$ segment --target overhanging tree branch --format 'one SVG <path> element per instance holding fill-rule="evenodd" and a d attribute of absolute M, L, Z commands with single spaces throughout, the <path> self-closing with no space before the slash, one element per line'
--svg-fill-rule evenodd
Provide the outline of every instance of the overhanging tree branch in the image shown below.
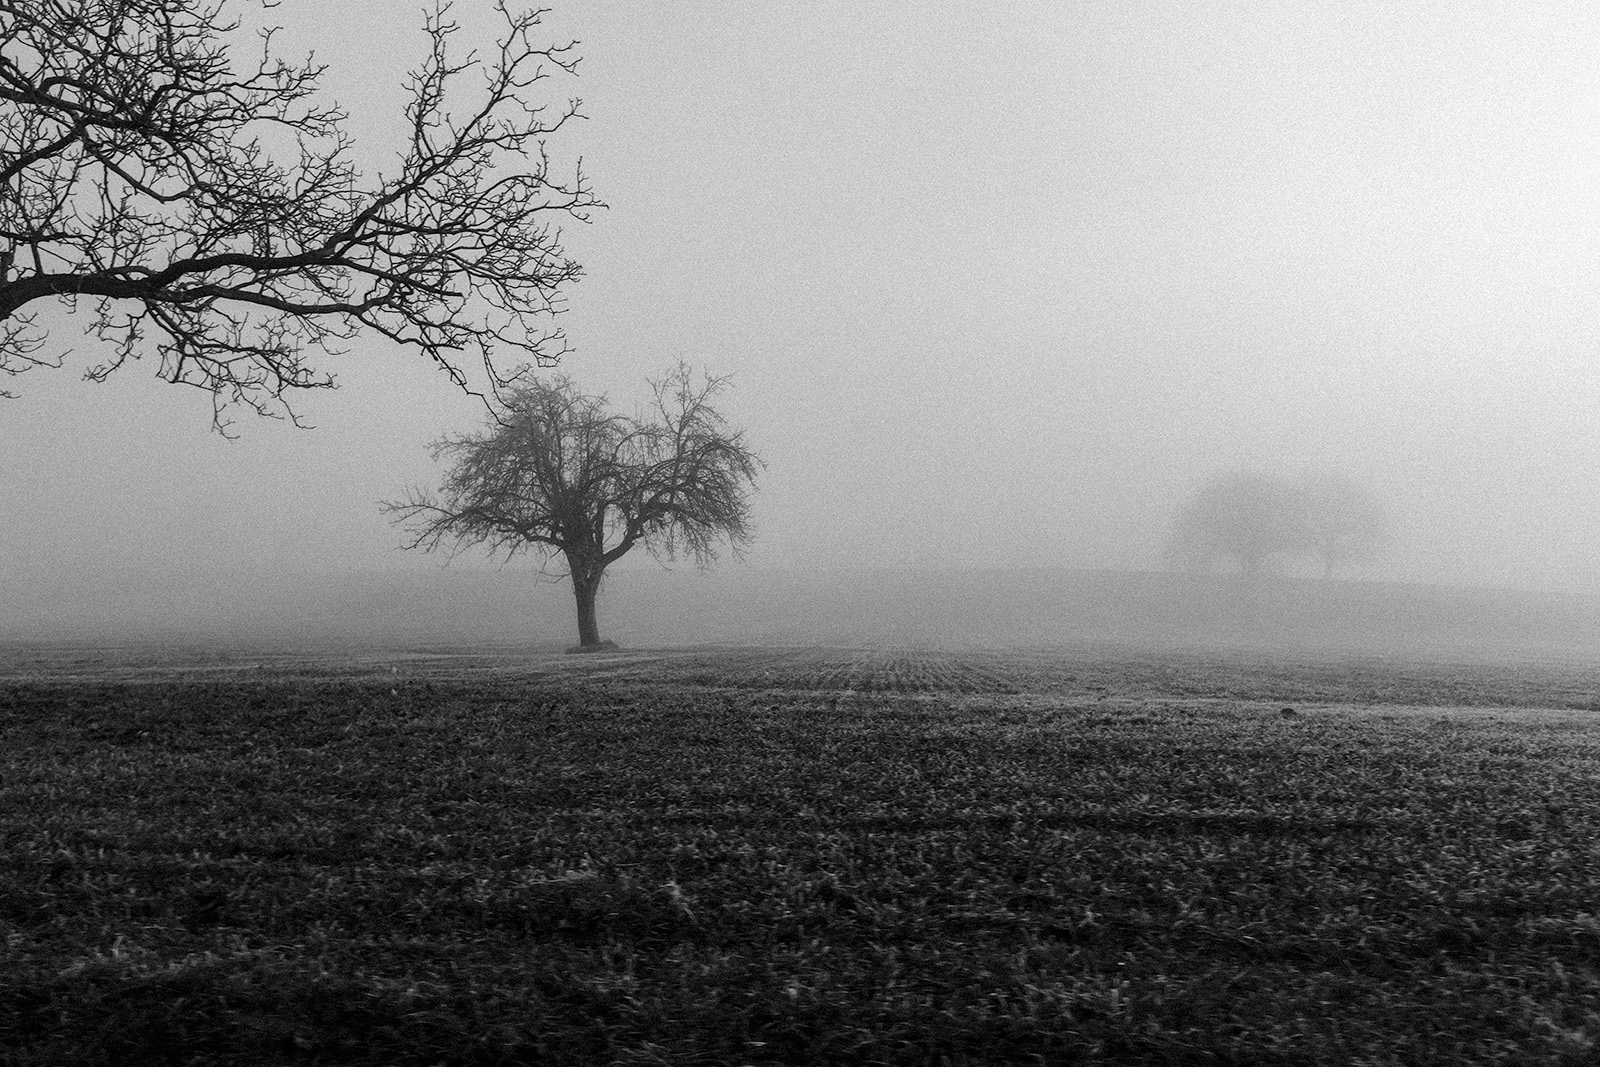
<path fill-rule="evenodd" d="M 55 360 L 31 310 L 46 301 L 92 302 L 88 332 L 110 343 L 110 355 L 87 374 L 102 381 L 129 360 L 156 354 L 161 378 L 210 392 L 219 429 L 232 405 L 292 418 L 288 395 L 334 383 L 309 360 L 366 331 L 422 353 L 465 389 L 496 394 L 521 378 L 529 364 L 549 365 L 566 349 L 552 318 L 581 269 L 563 253 L 557 219 L 585 219 L 597 202 L 578 163 L 568 178 L 556 176 L 544 143 L 580 113 L 575 99 L 553 108 L 530 97 L 541 82 L 576 71 L 574 46 L 536 43 L 542 12 L 497 5 L 503 33 L 489 58 L 455 57 L 448 3 L 423 18 L 429 55 L 406 82 L 407 139 L 391 176 L 362 180 L 341 110 L 315 100 L 323 67 L 274 58 L 269 30 L 255 59 L 238 65 L 227 43 L 239 28 L 226 0 L 0 0 L 0 370 L 11 375 Z"/>

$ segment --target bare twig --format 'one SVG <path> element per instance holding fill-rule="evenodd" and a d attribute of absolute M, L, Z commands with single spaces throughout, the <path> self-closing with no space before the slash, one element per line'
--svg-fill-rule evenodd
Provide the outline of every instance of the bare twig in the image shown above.
<path fill-rule="evenodd" d="M 0 0 L 0 371 L 11 374 L 48 362 L 45 335 L 25 309 L 42 300 L 90 301 L 89 332 L 110 343 L 110 355 L 87 372 L 98 381 L 148 352 L 159 356 L 161 378 L 211 392 L 220 429 L 231 406 L 292 418 L 286 397 L 295 390 L 331 387 L 334 380 L 306 358 L 368 331 L 419 351 L 470 392 L 478 364 L 493 395 L 521 378 L 530 362 L 548 366 L 565 348 L 552 319 L 580 268 L 563 254 L 556 218 L 584 219 L 597 202 L 579 164 L 568 179 L 556 177 L 544 141 L 580 113 L 576 99 L 554 108 L 532 102 L 530 91 L 553 76 L 575 72 L 574 45 L 541 46 L 533 40 L 543 12 L 498 6 L 504 29 L 490 59 L 454 58 L 447 3 L 424 17 L 429 55 L 407 82 L 408 139 L 393 176 L 361 183 L 342 111 L 315 99 L 322 67 L 275 59 L 269 31 L 255 60 L 238 65 L 225 43 L 238 24 L 226 16 L 229 0 Z"/>

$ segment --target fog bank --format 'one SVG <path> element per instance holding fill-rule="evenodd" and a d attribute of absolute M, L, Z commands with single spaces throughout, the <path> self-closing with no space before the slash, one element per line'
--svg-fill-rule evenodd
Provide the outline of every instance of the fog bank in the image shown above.
<path fill-rule="evenodd" d="M 1600 596 L 1407 584 L 1074 569 L 802 571 L 732 567 L 708 572 L 624 569 L 608 578 L 599 606 L 602 635 L 634 649 L 709 644 L 914 645 L 955 648 L 1111 644 L 1161 648 L 1257 648 L 1320 654 L 1360 653 L 1493 659 L 1538 656 L 1600 660 Z M 136 583 L 79 587 L 49 601 L 0 597 L 5 642 L 125 646 L 145 644 L 253 650 L 434 647 L 458 649 L 559 648 L 576 642 L 570 588 L 522 569 L 456 566 L 431 570 L 355 572 L 241 583 L 235 575 L 192 576 L 166 581 L 158 593 Z"/>

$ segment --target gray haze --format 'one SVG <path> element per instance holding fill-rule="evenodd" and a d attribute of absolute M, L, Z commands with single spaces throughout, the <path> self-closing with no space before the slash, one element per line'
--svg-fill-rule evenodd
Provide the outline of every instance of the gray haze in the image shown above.
<path fill-rule="evenodd" d="M 756 504 L 757 540 L 745 569 L 805 574 L 849 568 L 1156 568 L 1169 518 L 1187 492 L 1217 469 L 1338 469 L 1384 497 L 1396 524 L 1391 551 L 1350 577 L 1552 590 L 1600 590 L 1600 168 L 1600 9 L 1585 3 L 1346 2 L 1315 5 L 1144 3 L 584 3 L 561 4 L 546 23 L 553 37 L 581 39 L 581 77 L 552 88 L 582 98 L 587 119 L 550 142 L 556 158 L 583 162 L 608 210 L 565 232 L 588 277 L 570 292 L 568 375 L 630 404 L 647 374 L 683 357 L 736 376 L 726 411 L 749 428 L 770 464 Z M 315 431 L 245 420 L 234 443 L 209 433 L 206 397 L 155 383 L 136 365 L 99 387 L 77 380 L 92 345 L 64 323 L 52 339 L 78 348 L 65 371 L 32 373 L 15 383 L 24 398 L 0 406 L 9 459 L 0 470 L 0 551 L 13 618 L 38 618 L 57 597 L 171 598 L 198 583 L 212 597 L 245 596 L 295 575 L 437 570 L 439 559 L 403 554 L 375 502 L 436 478 L 425 443 L 481 420 L 482 408 L 407 354 L 364 340 L 335 365 L 344 388 L 299 402 Z M 395 145 L 397 87 L 422 45 L 414 5 L 376 0 L 286 0 L 271 13 L 291 54 L 314 48 L 377 170 Z M 484 41 L 480 4 L 460 4 L 465 36 Z M 567 610 L 564 587 L 541 592 Z"/>

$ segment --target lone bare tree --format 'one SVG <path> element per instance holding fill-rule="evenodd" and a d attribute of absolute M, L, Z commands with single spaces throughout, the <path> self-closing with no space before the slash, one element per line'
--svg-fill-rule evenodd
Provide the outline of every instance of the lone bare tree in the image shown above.
<path fill-rule="evenodd" d="M 553 219 L 579 218 L 597 204 L 578 164 L 569 178 L 556 177 L 543 143 L 578 113 L 576 99 L 553 107 L 532 100 L 533 87 L 555 75 L 575 73 L 573 45 L 543 46 L 534 41 L 541 13 L 498 5 L 504 34 L 485 58 L 453 55 L 448 3 L 423 16 L 428 55 L 403 86 L 407 137 L 390 169 L 368 180 L 357 173 L 344 112 L 317 96 L 325 67 L 275 58 L 268 30 L 252 58 L 238 62 L 228 44 L 240 36 L 228 0 L 0 0 L 0 373 L 61 362 L 35 312 L 47 302 L 91 303 L 87 331 L 110 344 L 107 359 L 88 368 L 87 377 L 101 381 L 129 360 L 155 353 L 161 378 L 210 392 L 217 428 L 231 405 L 293 419 L 285 394 L 334 384 L 307 361 L 308 349 L 333 354 L 342 342 L 365 330 L 423 353 L 471 392 L 468 370 L 481 360 L 492 393 L 518 377 L 530 360 L 545 365 L 560 355 L 564 341 L 547 319 L 581 269 L 564 255 Z"/>
<path fill-rule="evenodd" d="M 763 461 L 746 443 L 744 430 L 731 428 L 710 403 L 728 384 L 727 377 L 697 376 L 682 364 L 651 384 L 651 408 L 633 418 L 614 412 L 605 397 L 582 394 L 574 382 L 562 374 L 510 389 L 494 422 L 482 433 L 445 438 L 434 445 L 434 456 L 453 461 L 439 494 L 415 490 L 404 500 L 381 505 L 409 534 L 408 548 L 487 546 L 490 556 L 530 552 L 563 563 L 575 597 L 581 650 L 602 647 L 596 612 L 596 597 L 606 568 L 638 545 L 662 561 L 687 556 L 705 566 L 725 539 L 737 556 L 749 541 L 748 497 Z"/>

